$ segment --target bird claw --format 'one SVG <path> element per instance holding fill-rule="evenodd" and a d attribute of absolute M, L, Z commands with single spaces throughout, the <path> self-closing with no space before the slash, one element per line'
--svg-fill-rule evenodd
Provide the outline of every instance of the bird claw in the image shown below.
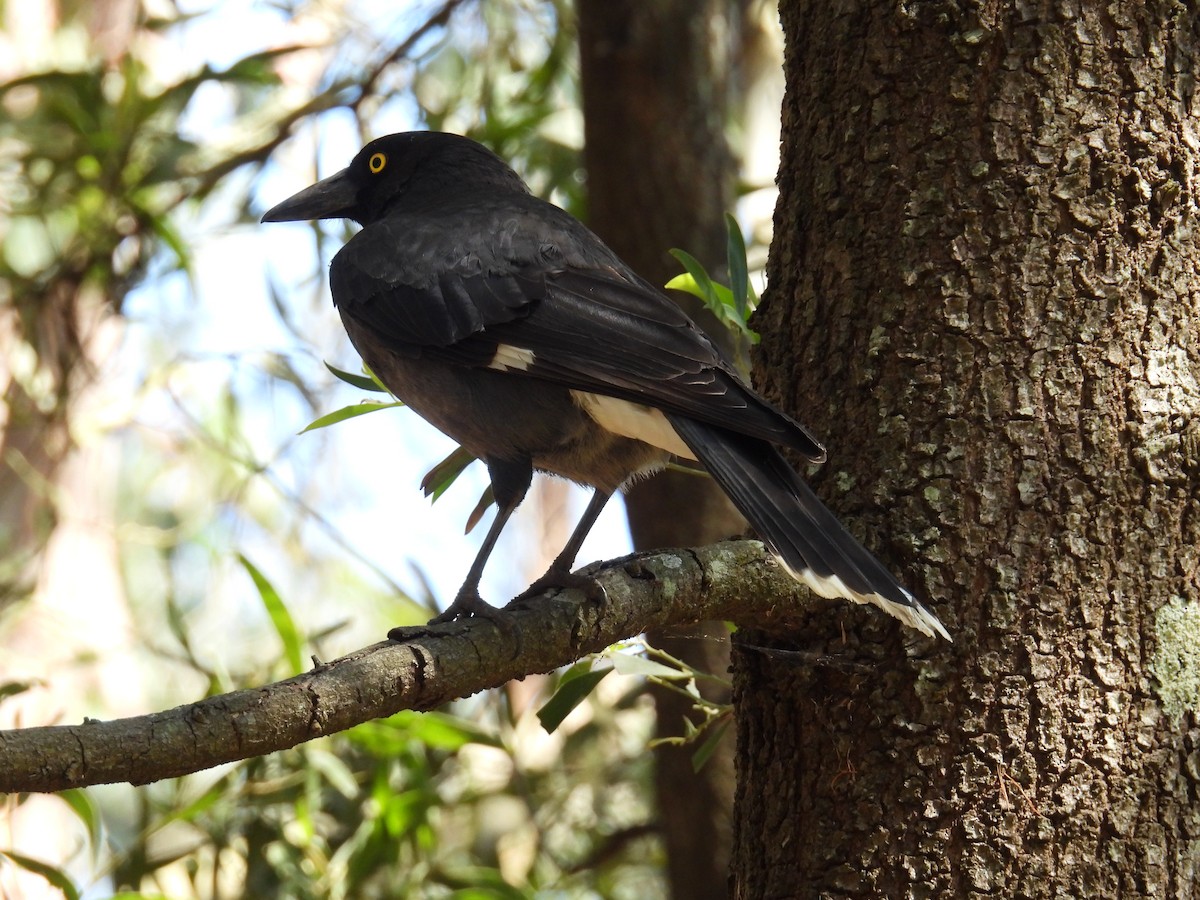
<path fill-rule="evenodd" d="M 602 585 L 593 577 L 563 569 L 563 571 L 552 566 L 544 575 L 534 581 L 529 587 L 510 602 L 506 609 L 523 604 L 534 598 L 554 589 L 560 590 L 573 589 L 582 591 L 590 602 L 601 604 L 607 600 L 607 594 Z"/>
<path fill-rule="evenodd" d="M 430 634 L 431 630 L 428 624 L 426 625 L 404 626 L 398 626 L 389 630 L 387 634 L 387 639 L 399 643 L 406 643 L 417 638 Z"/>
<path fill-rule="evenodd" d="M 501 611 L 482 600 L 477 591 L 470 591 L 459 593 L 447 609 L 429 621 L 429 625 L 443 624 L 469 618 L 483 618 L 497 623 L 502 618 Z"/>
<path fill-rule="evenodd" d="M 446 610 L 431 619 L 425 626 L 405 627 L 395 628 L 388 632 L 389 639 L 402 642 L 423 633 L 427 633 L 432 626 L 456 622 L 465 622 L 474 619 L 481 619 L 492 623 L 506 636 L 515 640 L 520 648 L 521 640 L 519 631 L 512 619 L 502 611 L 482 600 L 477 591 L 467 591 L 459 594 Z"/>

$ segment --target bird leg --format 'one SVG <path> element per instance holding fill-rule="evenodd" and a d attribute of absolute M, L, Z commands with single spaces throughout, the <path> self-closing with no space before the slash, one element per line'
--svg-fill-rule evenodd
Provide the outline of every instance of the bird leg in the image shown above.
<path fill-rule="evenodd" d="M 519 603 L 541 594 L 552 588 L 575 588 L 584 591 L 593 602 L 602 602 L 606 596 L 604 590 L 594 578 L 572 572 L 574 561 L 584 541 L 612 494 L 597 488 L 583 514 L 563 549 L 551 564 L 547 571 L 508 605 Z"/>
<path fill-rule="evenodd" d="M 532 464 L 527 458 L 521 461 L 487 460 L 488 468 L 498 512 L 454 600 L 446 610 L 431 620 L 429 624 L 439 624 L 467 617 L 483 617 L 498 622 L 500 611 L 483 600 L 479 593 L 479 584 L 486 564 L 500 535 L 512 514 L 524 498 L 532 479 Z"/>

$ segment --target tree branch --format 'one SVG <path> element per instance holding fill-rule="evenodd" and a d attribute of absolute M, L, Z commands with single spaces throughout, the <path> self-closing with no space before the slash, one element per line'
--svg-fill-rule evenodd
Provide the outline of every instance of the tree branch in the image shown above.
<path fill-rule="evenodd" d="M 591 603 L 576 591 L 560 593 L 505 611 L 509 630 L 484 619 L 411 629 L 408 640 L 377 643 L 282 682 L 217 696 L 159 713 L 110 721 L 0 731 L 0 792 L 51 791 L 110 782 L 142 784 L 280 750 L 406 709 L 426 710 L 525 675 L 550 671 L 650 628 L 719 619 L 776 630 L 808 604 L 825 602 L 808 594 L 769 560 L 758 542 L 738 541 L 697 549 L 640 554 L 603 564 L 598 577 L 608 596 L 604 604 Z"/>

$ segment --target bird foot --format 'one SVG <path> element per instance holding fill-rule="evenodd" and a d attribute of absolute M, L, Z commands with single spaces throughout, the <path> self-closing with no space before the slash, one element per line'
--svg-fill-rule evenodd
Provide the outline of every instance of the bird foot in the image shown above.
<path fill-rule="evenodd" d="M 482 600 L 477 591 L 465 591 L 459 593 L 447 609 L 430 620 L 429 625 L 443 624 L 469 618 L 483 618 L 497 623 L 503 617 L 500 610 Z"/>
<path fill-rule="evenodd" d="M 388 631 L 388 638 L 395 641 L 403 642 L 423 634 L 427 634 L 432 626 L 474 619 L 482 619 L 490 622 L 508 637 L 513 638 L 520 647 L 520 635 L 510 616 L 482 600 L 477 591 L 466 591 L 460 593 L 446 610 L 433 618 L 424 626 L 397 627 Z"/>
<path fill-rule="evenodd" d="M 431 619 L 424 625 L 395 627 L 388 632 L 388 639 L 401 642 L 429 633 L 433 626 L 474 618 L 484 618 L 504 628 L 502 612 L 482 600 L 476 592 L 460 593 L 446 610 Z"/>
<path fill-rule="evenodd" d="M 513 599 L 505 609 L 520 605 L 553 589 L 576 589 L 582 591 L 592 603 L 602 603 L 606 601 L 607 595 L 603 587 L 594 577 L 557 568 L 552 565 L 546 573 L 537 579 L 524 591 Z"/>

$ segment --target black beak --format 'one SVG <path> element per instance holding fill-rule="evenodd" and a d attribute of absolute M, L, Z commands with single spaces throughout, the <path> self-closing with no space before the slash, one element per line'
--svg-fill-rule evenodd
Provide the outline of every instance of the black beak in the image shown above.
<path fill-rule="evenodd" d="M 336 218 L 353 218 L 353 211 L 357 204 L 357 189 L 350 179 L 345 169 L 314 184 L 275 206 L 265 213 L 261 219 L 264 223 Z"/>

